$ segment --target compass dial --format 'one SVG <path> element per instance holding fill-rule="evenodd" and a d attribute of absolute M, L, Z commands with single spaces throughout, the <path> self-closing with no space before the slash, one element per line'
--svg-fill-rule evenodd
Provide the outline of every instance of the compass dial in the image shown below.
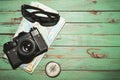
<path fill-rule="evenodd" d="M 45 70 L 46 74 L 50 77 L 54 77 L 53 78 L 58 76 L 60 74 L 61 70 L 61 68 L 59 64 L 53 61 L 49 62 L 46 64 Z"/>

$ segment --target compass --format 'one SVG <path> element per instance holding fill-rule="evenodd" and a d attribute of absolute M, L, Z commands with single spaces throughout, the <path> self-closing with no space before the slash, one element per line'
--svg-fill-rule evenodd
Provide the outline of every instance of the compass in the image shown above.
<path fill-rule="evenodd" d="M 61 71 L 61 67 L 59 63 L 52 61 L 51 61 L 47 63 L 45 68 L 45 72 L 48 76 L 53 78 L 58 76 L 59 75 Z"/>

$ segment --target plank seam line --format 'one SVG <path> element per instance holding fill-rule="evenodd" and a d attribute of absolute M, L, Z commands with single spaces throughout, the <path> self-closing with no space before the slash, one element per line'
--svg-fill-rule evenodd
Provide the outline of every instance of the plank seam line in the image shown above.
<path fill-rule="evenodd" d="M 120 35 L 120 34 L 61 34 L 60 32 L 60 35 L 84 35 L 82 36 L 88 35 L 101 36 L 107 36 L 116 35 Z M 0 33 L 0 35 L 14 35 L 16 33 Z"/>
<path fill-rule="evenodd" d="M 120 10 L 56 10 L 59 12 L 120 12 Z M 21 12 L 21 10 L 7 10 L 9 11 L 4 10 L 0 10 L 0 13 L 5 12 L 10 12 L 8 13 L 17 12 Z"/>
<path fill-rule="evenodd" d="M 120 46 L 80 46 L 68 45 L 51 45 L 51 47 L 120 47 Z"/>

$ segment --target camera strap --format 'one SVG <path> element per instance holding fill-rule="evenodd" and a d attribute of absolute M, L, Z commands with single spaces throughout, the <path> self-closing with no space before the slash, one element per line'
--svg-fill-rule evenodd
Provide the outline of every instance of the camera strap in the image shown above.
<path fill-rule="evenodd" d="M 60 18 L 59 14 L 45 11 L 45 10 L 39 8 L 24 4 L 24 5 L 21 6 L 21 10 L 23 17 L 25 17 L 28 21 L 32 22 L 32 23 L 36 21 L 40 23 L 42 26 L 46 27 L 50 26 L 48 27 L 56 25 Z"/>

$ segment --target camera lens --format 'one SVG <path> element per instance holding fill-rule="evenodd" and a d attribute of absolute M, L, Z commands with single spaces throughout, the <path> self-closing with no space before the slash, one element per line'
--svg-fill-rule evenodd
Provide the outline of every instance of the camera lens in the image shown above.
<path fill-rule="evenodd" d="M 22 52 L 23 51 L 25 52 L 28 53 L 32 50 L 33 46 L 31 42 L 29 41 L 23 41 L 21 45 Z"/>
<path fill-rule="evenodd" d="M 31 39 L 24 39 L 22 40 L 21 40 L 18 46 L 18 53 L 22 56 L 27 56 L 25 57 L 32 55 L 36 48 L 34 41 Z"/>
<path fill-rule="evenodd" d="M 18 54 L 21 59 L 25 59 L 29 58 L 34 55 L 36 49 L 36 45 L 34 41 L 35 40 L 29 39 L 22 39 L 18 44 Z"/>

